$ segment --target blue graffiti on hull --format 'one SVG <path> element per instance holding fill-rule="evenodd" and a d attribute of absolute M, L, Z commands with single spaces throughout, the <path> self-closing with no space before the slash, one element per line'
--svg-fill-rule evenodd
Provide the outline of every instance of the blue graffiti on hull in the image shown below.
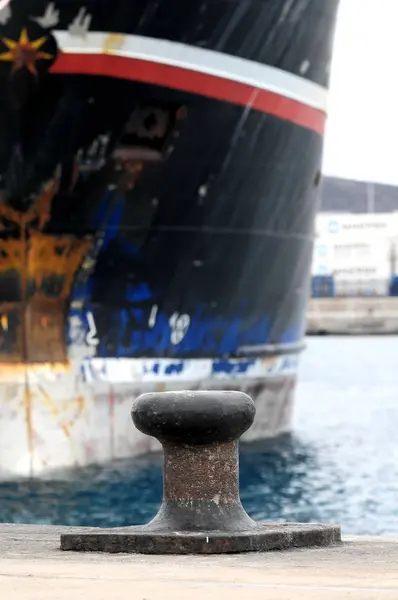
<path fill-rule="evenodd" d="M 172 324 L 169 316 L 162 312 L 157 312 L 155 322 L 151 328 L 148 324 L 151 312 L 149 307 L 131 307 L 112 311 L 111 307 L 94 306 L 84 310 L 81 316 L 81 323 L 84 330 L 86 339 L 90 322 L 86 315 L 91 313 L 95 323 L 102 323 L 101 313 L 105 315 L 104 322 L 107 328 L 105 332 L 97 331 L 98 342 L 95 349 L 95 355 L 99 358 L 126 358 L 136 356 L 154 355 L 171 357 L 188 356 L 226 356 L 237 353 L 238 347 L 265 344 L 270 340 L 270 317 L 264 317 L 248 326 L 244 318 L 210 317 L 200 310 L 190 317 L 189 325 L 181 340 L 173 343 Z M 241 372 L 252 365 L 250 361 L 235 366 L 221 360 L 215 367 L 217 372 Z M 301 339 L 301 329 L 292 327 L 287 329 L 273 342 L 286 343 Z M 131 300 L 136 302 L 148 300 L 149 291 L 144 285 L 138 289 L 131 289 L 129 294 Z M 68 339 L 70 346 L 82 340 L 82 328 L 76 329 L 69 328 Z M 182 369 L 182 365 L 171 364 L 170 369 L 176 373 Z"/>
<path fill-rule="evenodd" d="M 226 374 L 230 375 L 247 373 L 251 367 L 253 367 L 256 363 L 256 359 L 242 360 L 238 361 L 234 360 L 222 359 L 220 360 L 216 360 L 212 362 L 211 373 L 214 374 Z M 181 360 L 177 362 L 170 362 L 164 369 L 164 375 L 181 375 L 186 367 L 186 360 Z M 159 362 L 155 362 L 144 368 L 144 373 L 150 373 L 158 375 L 162 372 L 162 364 Z"/>
<path fill-rule="evenodd" d="M 244 315 L 249 311 L 247 299 L 242 298 L 235 315 L 214 315 L 205 307 L 198 306 L 189 315 L 169 314 L 160 309 L 167 294 L 155 296 L 150 286 L 145 282 L 126 285 L 123 290 L 124 307 L 93 305 L 91 300 L 96 277 L 94 269 L 88 276 L 77 277 L 70 297 L 69 324 L 66 334 L 69 346 L 92 342 L 91 353 L 99 358 L 123 358 L 143 356 L 164 356 L 175 358 L 182 356 L 206 356 L 221 357 L 235 354 L 240 346 L 262 345 L 268 343 L 286 343 L 298 341 L 302 336 L 302 326 L 288 327 L 276 338 L 271 336 L 273 327 L 269 316 L 265 315 L 255 320 Z M 109 249 L 109 243 L 116 244 L 122 255 L 134 263 L 140 251 L 135 245 L 117 237 L 122 221 L 125 200 L 124 196 L 109 192 L 104 197 L 93 219 L 92 226 L 101 233 L 98 251 L 91 257 L 94 265 L 98 261 L 99 255 Z M 214 366 L 218 373 L 245 372 L 244 362 L 237 365 L 221 361 Z M 173 338 L 173 318 L 179 320 L 181 316 L 185 318 L 184 334 Z M 170 364 L 169 369 L 174 373 L 182 372 L 183 364 Z"/>
<path fill-rule="evenodd" d="M 150 290 L 148 285 L 143 283 L 136 285 L 127 285 L 126 296 L 127 300 L 132 303 L 136 302 L 140 302 L 144 301 L 151 300 L 152 294 Z"/>
<path fill-rule="evenodd" d="M 191 316 L 189 326 L 184 338 L 178 343 L 172 344 L 172 329 L 168 316 L 163 313 L 157 313 L 156 321 L 152 329 L 148 327 L 149 314 L 147 310 L 139 308 L 123 309 L 114 315 L 113 325 L 100 341 L 97 351 L 97 356 L 102 357 L 108 356 L 107 347 L 111 344 L 116 350 L 116 357 L 125 357 L 144 354 L 153 351 L 170 356 L 182 354 L 195 354 L 200 353 L 220 355 L 234 353 L 240 345 L 245 345 L 262 343 L 267 339 L 269 331 L 269 318 L 265 317 L 247 330 L 244 321 L 238 318 L 232 319 L 218 317 L 214 319 L 202 315 L 200 311 L 195 315 Z M 93 310 L 94 317 L 97 312 Z"/>
<path fill-rule="evenodd" d="M 212 372 L 215 374 L 220 374 L 222 373 L 230 375 L 246 373 L 250 368 L 255 365 L 256 360 L 255 359 L 236 362 L 232 362 L 226 359 L 222 360 L 213 362 Z"/>
<path fill-rule="evenodd" d="M 185 362 L 182 360 L 176 363 L 170 363 L 165 367 L 164 372 L 166 375 L 181 374 L 184 370 L 185 366 Z M 144 366 L 144 374 L 152 373 L 158 375 L 160 374 L 162 369 L 162 365 L 159 361 L 148 366 Z"/>
<path fill-rule="evenodd" d="M 179 363 L 175 364 L 172 363 L 167 366 L 165 370 L 166 375 L 180 374 L 183 372 L 184 368 L 184 361 L 180 361 Z"/>

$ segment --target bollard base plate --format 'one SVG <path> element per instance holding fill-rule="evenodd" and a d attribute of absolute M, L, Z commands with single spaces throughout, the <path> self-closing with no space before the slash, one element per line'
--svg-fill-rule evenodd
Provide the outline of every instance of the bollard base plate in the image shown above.
<path fill-rule="evenodd" d="M 151 531 L 150 526 L 140 526 L 112 529 L 94 529 L 61 535 L 61 550 L 69 551 L 117 553 L 168 554 L 213 554 L 258 552 L 328 546 L 335 545 L 341 542 L 341 531 L 339 526 L 318 524 L 272 523 L 259 522 L 257 529 L 238 532 L 227 532 L 217 531 L 201 532 L 171 531 L 157 532 Z"/>

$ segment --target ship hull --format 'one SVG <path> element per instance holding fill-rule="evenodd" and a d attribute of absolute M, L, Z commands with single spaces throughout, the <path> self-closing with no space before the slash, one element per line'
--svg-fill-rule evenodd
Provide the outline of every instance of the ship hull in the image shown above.
<path fill-rule="evenodd" d="M 229 373 L 225 371 L 226 361 L 184 361 L 182 370 L 180 361 L 135 361 L 135 374 L 129 383 L 121 383 L 120 364 L 118 377 L 111 386 L 109 376 L 104 376 L 104 364 L 91 365 L 85 377 L 76 386 L 76 378 L 64 373 L 45 373 L 45 369 L 29 373 L 29 396 L 35 433 L 33 451 L 29 447 L 29 438 L 26 433 L 26 399 L 23 375 L 18 382 L 2 383 L 0 390 L 3 400 L 3 409 L 0 419 L 0 456 L 7 458 L 0 461 L 0 478 L 26 477 L 31 471 L 38 477 L 58 470 L 85 466 L 93 463 L 106 464 L 114 460 L 160 450 L 158 442 L 133 428 L 129 416 L 133 400 L 141 394 L 150 391 L 217 389 L 242 390 L 255 399 L 257 412 L 255 424 L 243 438 L 243 443 L 273 437 L 290 432 L 296 377 L 297 355 L 274 359 L 248 361 L 229 363 Z M 157 375 L 152 373 L 154 365 L 162 366 Z M 212 369 L 219 372 L 209 376 Z M 131 370 L 132 364 L 124 366 Z"/>
<path fill-rule="evenodd" d="M 13 0 L 0 13 L 0 77 L 5 83 L 0 94 L 0 162 L 2 193 L 0 205 L 0 379 L 4 408 L 0 420 L 0 473 L 34 475 L 55 468 L 107 461 L 150 449 L 151 443 L 132 431 L 128 410 L 135 396 L 149 390 L 216 388 L 245 390 L 256 399 L 258 413 L 251 437 L 270 437 L 289 430 L 298 357 L 304 336 L 316 202 L 319 189 L 327 83 L 336 0 L 322 8 L 304 0 L 282 2 L 194 3 L 189 6 L 163 1 L 76 3 Z"/>

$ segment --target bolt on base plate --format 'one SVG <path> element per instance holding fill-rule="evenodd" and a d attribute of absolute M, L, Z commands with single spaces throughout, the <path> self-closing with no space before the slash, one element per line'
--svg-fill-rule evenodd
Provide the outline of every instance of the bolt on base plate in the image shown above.
<path fill-rule="evenodd" d="M 318 524 L 276 523 L 259 522 L 256 530 L 251 529 L 247 531 L 233 532 L 212 531 L 208 532 L 154 532 L 150 530 L 150 526 L 142 526 L 111 529 L 102 529 L 83 531 L 79 533 L 70 533 L 61 535 L 61 549 L 68 551 L 119 553 L 166 554 L 214 554 L 254 552 L 328 546 L 338 544 L 341 540 L 341 531 L 339 526 Z"/>

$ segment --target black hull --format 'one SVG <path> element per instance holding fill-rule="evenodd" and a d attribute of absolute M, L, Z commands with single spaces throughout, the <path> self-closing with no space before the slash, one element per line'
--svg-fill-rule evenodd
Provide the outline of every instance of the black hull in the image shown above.
<path fill-rule="evenodd" d="M 0 255 L 0 362 L 4 365 L 64 364 L 105 359 L 219 360 L 231 375 L 230 361 L 245 360 L 241 373 L 265 356 L 298 352 L 304 335 L 316 200 L 319 191 L 324 113 L 299 93 L 311 88 L 314 98 L 327 85 L 337 0 L 312 0 L 174 3 L 166 0 L 44 2 L 40 0 L 13 0 L 0 14 L 0 78 L 4 84 L 0 90 Z M 187 56 L 197 51 L 217 61 L 228 55 L 232 67 L 243 71 L 243 78 L 206 72 L 201 62 L 187 69 L 171 62 L 158 68 L 153 56 L 133 57 L 129 68 L 121 49 L 139 42 L 138 36 L 154 45 L 166 40 L 173 52 L 186 47 Z M 298 97 L 262 83 L 251 83 L 237 57 L 245 59 L 248 71 L 255 73 L 256 64 L 278 69 L 269 75 L 285 78 Z M 88 45 L 107 33 L 99 58 Z M 72 48 L 62 46 L 68 38 Z"/>

